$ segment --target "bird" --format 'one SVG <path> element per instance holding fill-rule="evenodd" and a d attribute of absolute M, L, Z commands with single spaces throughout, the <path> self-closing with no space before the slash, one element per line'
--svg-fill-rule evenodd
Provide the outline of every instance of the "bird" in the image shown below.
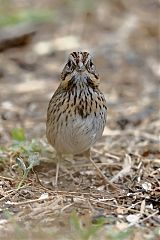
<path fill-rule="evenodd" d="M 57 187 L 60 160 L 62 159 L 64 154 L 70 154 L 74 155 L 81 154 L 88 158 L 96 169 L 99 175 L 103 179 L 105 183 L 115 188 L 115 186 L 103 173 L 91 157 L 91 148 L 102 136 L 106 124 L 107 112 L 107 104 L 104 95 L 99 89 L 100 79 L 92 58 L 88 52 L 84 51 L 74 51 L 69 56 L 60 76 L 60 83 L 49 102 L 47 111 L 46 132 L 46 136 L 49 143 L 56 151 L 57 162 L 55 184 Z"/>

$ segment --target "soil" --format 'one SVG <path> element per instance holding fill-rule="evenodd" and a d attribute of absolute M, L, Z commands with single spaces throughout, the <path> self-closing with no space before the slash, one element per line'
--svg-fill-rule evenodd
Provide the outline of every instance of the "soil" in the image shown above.
<path fill-rule="evenodd" d="M 160 192 L 160 147 L 159 138 L 160 124 L 159 93 L 158 42 L 159 35 L 158 26 L 158 1 L 142 0 L 116 1 L 93 1 L 93 5 L 88 1 L 79 3 L 63 1 L 46 1 L 34 1 L 33 9 L 39 10 L 48 9 L 53 11 L 53 19 L 47 22 L 24 22 L 24 28 L 34 30 L 35 34 L 29 34 L 26 42 L 20 32 L 21 45 L 14 46 L 15 38 L 0 52 L 0 184 L 0 239 L 11 236 L 16 239 L 45 239 L 53 239 L 53 232 L 56 239 L 76 239 L 90 239 L 82 237 L 76 227 L 74 231 L 72 226 L 77 220 L 81 230 L 90 229 L 92 238 L 96 236 L 91 226 L 102 217 L 105 221 L 97 239 L 112 239 L 112 228 L 116 234 L 131 228 L 132 232 L 122 238 L 118 237 L 113 239 L 141 239 L 158 239 Z M 56 153 L 47 143 L 45 132 L 46 113 L 49 100 L 58 86 L 61 72 L 69 53 L 76 50 L 88 50 L 93 57 L 101 78 L 101 89 L 105 95 L 108 106 L 108 120 L 102 139 L 93 147 L 92 152 L 93 159 L 107 177 L 115 182 L 119 189 L 115 190 L 105 185 L 90 162 L 82 156 L 65 156 L 61 163 L 58 187 L 54 187 L 56 163 Z M 15 1 L 15 5 L 9 6 L 14 12 L 32 8 L 32 2 Z M 33 164 L 34 160 L 39 160 L 39 164 L 29 171 L 28 175 L 24 178 L 22 164 L 29 165 L 29 158 Z M 25 131 L 25 139 L 17 140 L 18 131 Z M 14 137 L 13 130 L 17 131 Z M 14 28 L 20 26 L 15 24 Z M 21 159 L 18 163 L 17 157 Z M 38 156 L 35 152 L 39 152 Z"/>

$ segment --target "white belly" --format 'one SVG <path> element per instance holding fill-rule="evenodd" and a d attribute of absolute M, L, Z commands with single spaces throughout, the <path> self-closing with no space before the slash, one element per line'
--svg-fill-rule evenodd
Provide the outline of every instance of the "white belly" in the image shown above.
<path fill-rule="evenodd" d="M 83 119 L 80 117 L 78 117 L 74 119 L 68 119 L 68 123 L 67 126 L 63 123 L 61 127 L 59 127 L 57 133 L 55 137 L 55 149 L 60 153 L 65 153 L 76 154 L 81 153 L 90 148 L 102 135 L 104 129 L 105 123 L 105 116 L 101 117 L 103 116 L 100 115 L 96 117 L 92 115 L 90 115 Z"/>

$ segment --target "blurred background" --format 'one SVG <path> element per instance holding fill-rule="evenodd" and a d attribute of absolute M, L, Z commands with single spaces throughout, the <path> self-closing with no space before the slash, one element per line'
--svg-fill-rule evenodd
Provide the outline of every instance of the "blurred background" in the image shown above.
<path fill-rule="evenodd" d="M 69 235 L 73 232 L 73 238 L 67 238 L 66 232 L 60 230 L 60 234 L 64 235 L 66 239 L 75 239 L 74 226 L 78 226 L 78 233 L 85 237 L 76 239 L 91 239 L 95 234 L 95 228 L 87 224 L 93 222 L 99 217 L 105 216 L 104 233 L 114 236 L 103 239 L 156 239 L 154 227 L 159 226 L 160 221 L 158 217 L 159 199 L 159 171 L 160 147 L 159 143 L 160 119 L 159 103 L 160 99 L 159 85 L 160 69 L 158 65 L 159 57 L 159 0 L 39 0 L 0 0 L 0 200 L 1 204 L 0 215 L 0 235 L 4 235 L 4 229 L 6 233 L 6 239 L 53 239 L 56 231 L 70 225 L 68 229 Z M 108 108 L 108 119 L 102 140 L 92 150 L 93 158 L 108 178 L 118 183 L 122 191 L 112 192 L 108 190 L 89 163 L 82 158 L 75 164 L 66 161 L 61 168 L 61 172 L 58 189 L 65 191 L 57 193 L 54 186 L 55 166 L 55 154 L 46 142 L 45 131 L 46 114 L 49 100 L 58 86 L 61 72 L 68 57 L 69 53 L 76 50 L 89 51 L 93 57 L 101 79 L 100 87 L 106 97 Z M 73 212 L 77 212 L 84 220 L 84 224 L 69 214 Z M 39 164 L 39 159 L 42 163 L 36 168 L 37 174 L 31 171 L 32 167 Z M 133 237 L 126 238 L 127 230 Z M 131 226 L 138 226 L 133 233 Z M 90 226 L 83 232 L 85 226 Z M 114 235 L 118 229 L 119 235 Z M 33 231 L 37 237 L 32 237 Z M 39 228 L 42 224 L 44 229 Z M 26 228 L 27 234 L 23 233 Z M 26 234 L 30 238 L 25 238 Z"/>
<path fill-rule="evenodd" d="M 83 0 L 79 1 L 73 0 L 36 0 L 32 1 L 16 0 L 0 0 L 0 145 L 10 142 L 11 136 L 11 129 L 18 127 L 24 128 L 28 139 L 35 138 L 40 138 L 45 136 L 45 123 L 47 106 L 49 100 L 59 83 L 59 77 L 66 60 L 69 53 L 76 50 L 89 51 L 93 57 L 101 78 L 101 88 L 105 94 L 109 108 L 108 113 L 108 123 L 106 132 L 109 136 L 110 131 L 117 130 L 124 131 L 128 129 L 145 131 L 149 136 L 158 134 L 159 114 L 159 108 L 158 103 L 159 99 L 158 78 L 160 74 L 160 70 L 158 67 L 158 37 L 159 33 L 158 22 L 159 0 L 102 0 L 98 1 L 88 0 Z M 121 148 L 131 140 L 121 142 Z"/>

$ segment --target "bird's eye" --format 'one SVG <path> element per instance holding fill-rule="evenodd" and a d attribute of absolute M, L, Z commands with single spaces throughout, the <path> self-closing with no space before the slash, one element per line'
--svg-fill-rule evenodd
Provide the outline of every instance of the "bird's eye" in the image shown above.
<path fill-rule="evenodd" d="M 71 60 L 69 60 L 68 63 L 68 67 L 71 68 L 72 64 Z"/>
<path fill-rule="evenodd" d="M 94 69 L 94 65 L 91 60 L 90 62 L 89 60 L 88 65 L 89 71 L 93 71 Z"/>
<path fill-rule="evenodd" d="M 69 60 L 66 66 L 66 71 L 71 72 L 73 72 L 75 68 L 75 65 L 73 61 L 71 60 Z"/>
<path fill-rule="evenodd" d="M 91 60 L 90 62 L 90 66 L 92 69 L 93 64 Z"/>

